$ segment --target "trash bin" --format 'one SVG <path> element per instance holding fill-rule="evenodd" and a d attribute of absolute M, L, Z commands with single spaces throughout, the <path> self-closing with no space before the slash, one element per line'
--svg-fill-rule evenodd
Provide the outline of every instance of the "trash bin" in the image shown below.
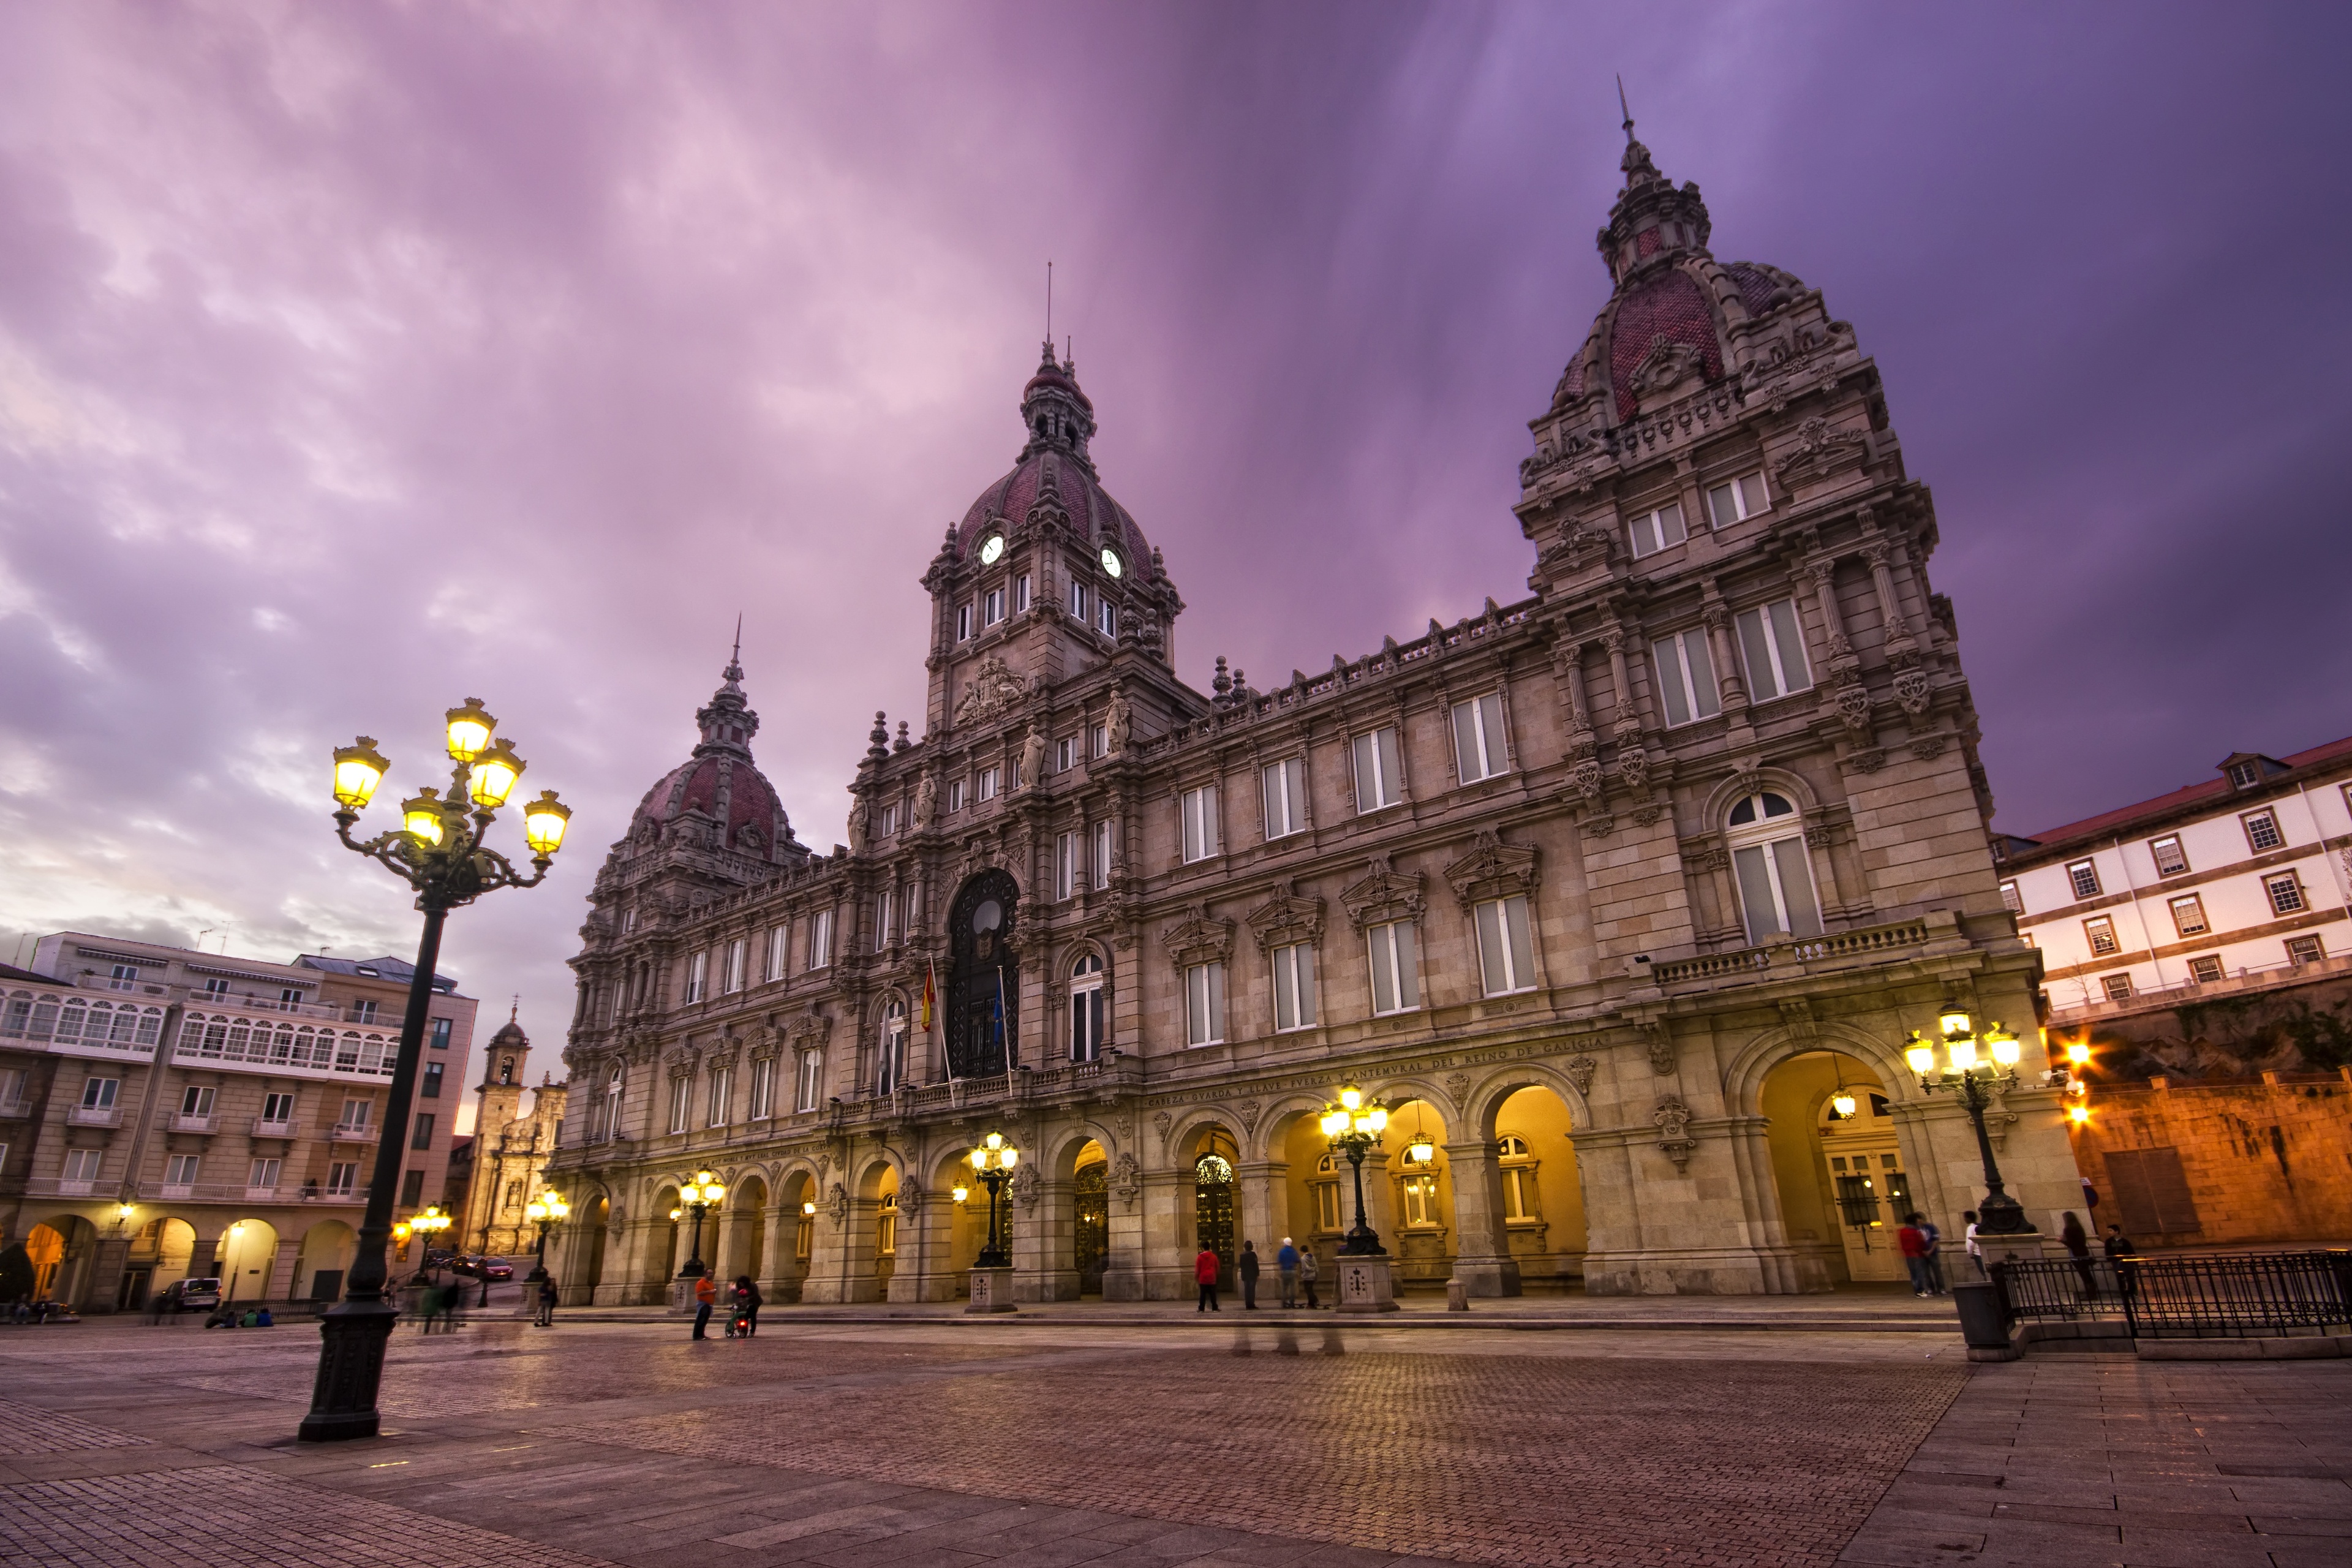
<path fill-rule="evenodd" d="M 1999 1287 L 1988 1281 L 1964 1281 L 1954 1283 L 1949 1289 L 1954 1300 L 1964 1341 L 1970 1349 L 2010 1349 L 2011 1340 Z"/>

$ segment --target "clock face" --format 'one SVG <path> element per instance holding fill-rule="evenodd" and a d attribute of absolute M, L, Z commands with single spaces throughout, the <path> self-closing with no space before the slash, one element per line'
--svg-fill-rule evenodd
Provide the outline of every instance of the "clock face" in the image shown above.
<path fill-rule="evenodd" d="M 992 535 L 984 542 L 981 550 L 981 560 L 984 565 L 992 565 L 1003 556 L 1006 542 L 1002 535 Z"/>
<path fill-rule="evenodd" d="M 1109 547 L 1104 547 L 1100 552 L 1099 559 L 1103 569 L 1113 580 L 1123 576 L 1123 564 L 1117 552 Z"/>

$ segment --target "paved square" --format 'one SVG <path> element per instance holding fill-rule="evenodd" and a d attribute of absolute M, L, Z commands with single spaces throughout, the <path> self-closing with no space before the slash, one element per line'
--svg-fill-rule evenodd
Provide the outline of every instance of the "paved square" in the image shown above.
<path fill-rule="evenodd" d="M 1429 1563 L 1912 1568 L 1921 1563 L 2323 1564 L 2352 1562 L 2352 1501 L 2341 1420 L 2352 1364 L 2145 1365 L 2089 1358 L 1969 1368 L 1948 1333 L 1399 1331 L 1323 1322 L 1303 1330 L 795 1322 L 787 1315 L 749 1342 L 688 1342 L 676 1323 L 569 1324 L 549 1334 L 493 1321 L 449 1337 L 396 1339 L 386 1383 L 384 1439 L 314 1448 L 292 1443 L 318 1342 L 308 1325 L 235 1335 L 106 1322 L 0 1334 L 0 1558 L 15 1568 L 156 1563 L 535 1568 L 995 1563 L 1160 1568 Z"/>

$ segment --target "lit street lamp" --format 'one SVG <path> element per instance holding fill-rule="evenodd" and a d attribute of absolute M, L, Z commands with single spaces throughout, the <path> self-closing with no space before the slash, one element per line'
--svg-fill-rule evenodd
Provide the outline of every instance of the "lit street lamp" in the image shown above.
<path fill-rule="evenodd" d="M 437 1205 L 430 1205 L 394 1228 L 396 1236 L 404 1226 L 409 1235 L 421 1239 L 422 1245 L 419 1255 L 419 1267 L 411 1283 L 426 1283 L 437 1276 L 433 1268 L 431 1255 L 436 1247 L 438 1235 L 449 1227 L 453 1220 Z"/>
<path fill-rule="evenodd" d="M 972 1170 L 989 1192 L 989 1216 L 986 1244 L 972 1265 L 976 1268 L 1009 1268 L 1012 1262 L 1007 1244 L 1009 1237 L 1000 1237 L 999 1197 L 1002 1187 L 1010 1178 L 1019 1158 L 1017 1150 L 1007 1142 L 1001 1132 L 992 1131 L 968 1155 Z"/>
<path fill-rule="evenodd" d="M 1350 1084 L 1340 1089 L 1338 1101 L 1327 1104 L 1319 1124 L 1334 1151 L 1344 1152 L 1352 1167 L 1356 1221 L 1344 1237 L 1339 1252 L 1341 1257 L 1385 1257 L 1385 1249 L 1366 1219 L 1361 1173 L 1365 1152 L 1375 1143 L 1387 1124 L 1388 1108 L 1380 1100 L 1366 1100 L 1359 1088 Z M 1416 1148 L 1426 1147 L 1426 1140 L 1418 1142 Z"/>
<path fill-rule="evenodd" d="M 385 1350 L 398 1310 L 386 1297 L 386 1251 L 443 926 L 447 911 L 502 888 L 537 886 L 561 847 L 571 811 L 550 790 L 523 806 L 524 835 L 536 871 L 527 878 L 483 841 L 526 766 L 507 741 L 491 742 L 496 722 L 475 698 L 446 714 L 446 745 L 453 765 L 447 795 L 427 786 L 402 804 L 402 827 L 360 843 L 350 833 L 391 765 L 367 736 L 332 753 L 338 837 L 347 848 L 376 860 L 412 887 L 424 923 L 367 1203 L 344 1299 L 326 1313 L 312 1406 L 298 1429 L 300 1439 L 314 1441 L 374 1436 L 381 1422 L 376 1406 Z"/>
<path fill-rule="evenodd" d="M 1979 1041 L 1968 1011 L 1948 997 L 1937 1018 L 1944 1060 L 1939 1068 L 1937 1046 L 1915 1029 L 1908 1036 L 1905 1055 L 1923 1090 L 1957 1092 L 1970 1119 L 1980 1154 L 1987 1195 L 1977 1205 L 1979 1237 L 2025 1236 L 2034 1232 L 2021 1203 L 2006 1194 L 1987 1129 L 1985 1112 L 1991 1103 L 1989 1091 L 2016 1083 L 2021 1042 L 1996 1020 L 1988 1024 Z"/>
<path fill-rule="evenodd" d="M 709 1271 L 699 1255 L 703 1219 L 706 1211 L 723 1200 L 727 1188 L 707 1169 L 698 1172 L 694 1179 L 680 1189 L 680 1199 L 684 1209 L 692 1213 L 694 1223 L 689 1259 L 680 1271 L 678 1279 L 698 1279 Z M 679 1217 L 680 1211 L 673 1209 L 672 1219 Z"/>
<path fill-rule="evenodd" d="M 540 1197 L 526 1205 L 526 1217 L 538 1226 L 535 1267 L 527 1279 L 527 1283 L 543 1283 L 547 1278 L 544 1257 L 549 1228 L 568 1217 L 569 1206 L 557 1192 L 551 1188 L 544 1190 Z"/>

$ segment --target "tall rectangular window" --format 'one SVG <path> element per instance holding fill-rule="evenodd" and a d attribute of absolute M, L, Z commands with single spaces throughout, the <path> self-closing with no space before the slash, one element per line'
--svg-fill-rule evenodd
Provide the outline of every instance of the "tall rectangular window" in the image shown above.
<path fill-rule="evenodd" d="M 2024 908 L 2017 882 L 2013 880 L 2007 880 L 2000 885 L 2000 895 L 2005 908 L 2013 913 L 2024 913 Z"/>
<path fill-rule="evenodd" d="M 1769 499 L 1762 474 L 1747 475 L 1709 488 L 1707 491 L 1708 507 L 1714 528 L 1721 529 L 1769 510 Z"/>
<path fill-rule="evenodd" d="M 2186 873 L 2190 868 L 2179 838 L 2177 835 L 2159 837 L 2150 841 L 2149 847 L 2158 875 L 2168 877 Z"/>
<path fill-rule="evenodd" d="M 806 967 L 810 970 L 823 969 L 830 964 L 833 948 L 832 934 L 834 911 L 828 908 L 816 910 L 811 918 L 809 943 Z"/>
<path fill-rule="evenodd" d="M 68 1149 L 65 1153 L 61 1174 L 61 1191 L 75 1194 L 87 1193 L 99 1177 L 103 1152 L 94 1149 Z"/>
<path fill-rule="evenodd" d="M 823 1086 L 823 1053 L 814 1050 L 801 1052 L 797 1059 L 795 1090 L 795 1110 L 803 1112 L 817 1110 Z"/>
<path fill-rule="evenodd" d="M 1374 1015 L 1382 1015 L 1415 1009 L 1419 1007 L 1417 932 L 1414 921 L 1402 921 L 1370 926 L 1367 931 Z"/>
<path fill-rule="evenodd" d="M 1306 799 L 1303 759 L 1290 758 L 1268 765 L 1262 769 L 1262 791 L 1265 837 L 1270 840 L 1301 831 L 1306 824 Z"/>
<path fill-rule="evenodd" d="M 688 1004 L 699 1003 L 705 999 L 707 992 L 708 952 L 698 951 L 689 956 L 684 999 Z"/>
<path fill-rule="evenodd" d="M 1666 724 L 1675 727 L 1715 715 L 1720 711 L 1720 698 L 1706 631 L 1702 626 L 1660 638 L 1652 647 Z"/>
<path fill-rule="evenodd" d="M 881 838 L 890 837 L 897 832 L 898 814 L 898 807 L 897 802 L 883 803 L 875 815 L 875 837 Z"/>
<path fill-rule="evenodd" d="M 1098 598 L 1097 608 L 1097 628 L 1105 637 L 1116 637 L 1118 629 L 1118 612 L 1116 605 L 1110 601 Z"/>
<path fill-rule="evenodd" d="M 886 889 L 875 901 L 875 951 L 880 952 L 887 952 L 898 939 L 895 924 L 896 898 Z"/>
<path fill-rule="evenodd" d="M 724 1068 L 714 1068 L 709 1075 L 709 1090 L 708 1109 L 708 1126 L 719 1127 L 730 1123 L 732 1071 Z"/>
<path fill-rule="evenodd" d="M 947 810 L 950 813 L 960 812 L 965 807 L 967 788 L 965 781 L 960 778 L 949 781 L 947 788 Z"/>
<path fill-rule="evenodd" d="M 690 1110 L 691 1079 L 683 1075 L 671 1079 L 668 1126 L 670 1133 L 683 1133 L 688 1130 Z"/>
<path fill-rule="evenodd" d="M 956 636 L 958 641 L 969 640 L 973 635 L 973 619 L 974 606 L 969 603 L 958 606 L 956 613 Z"/>
<path fill-rule="evenodd" d="M 1083 860 L 1086 842 L 1079 832 L 1066 831 L 1057 835 L 1055 851 L 1055 897 L 1059 900 L 1066 900 L 1078 893 L 1084 879 Z"/>
<path fill-rule="evenodd" d="M 404 1173 L 399 1203 L 404 1206 L 415 1207 L 422 1204 L 423 1188 L 425 1173 L 420 1169 L 412 1169 Z"/>
<path fill-rule="evenodd" d="M 1069 586 L 1069 613 L 1072 617 L 1083 622 L 1087 617 L 1087 594 L 1083 584 L 1073 581 Z"/>
<path fill-rule="evenodd" d="M 2204 933 L 2210 929 L 2199 895 L 2191 894 L 2174 898 L 2169 900 L 2169 908 L 2179 935 L 2184 938 Z"/>
<path fill-rule="evenodd" d="M 92 1077 L 86 1079 L 81 1105 L 84 1110 L 104 1110 L 112 1108 L 117 1104 L 121 1080 L 115 1078 Z"/>
<path fill-rule="evenodd" d="M 1484 901 L 1475 906 L 1475 921 L 1479 944 L 1484 994 L 1495 995 L 1532 989 L 1536 984 L 1528 899 L 1514 895 L 1506 899 Z"/>
<path fill-rule="evenodd" d="M 1189 966 L 1185 973 L 1187 1043 L 1190 1047 L 1219 1043 L 1224 1039 L 1225 968 L 1220 961 Z"/>
<path fill-rule="evenodd" d="M 982 623 L 984 626 L 993 626 L 1005 619 L 1005 590 L 1000 587 L 988 590 L 982 598 Z"/>
<path fill-rule="evenodd" d="M 1218 853 L 1220 846 L 1217 817 L 1217 792 L 1215 784 L 1208 784 L 1183 792 L 1180 795 L 1180 808 L 1181 838 L 1181 850 L 1182 861 L 1189 863 L 1207 858 Z"/>
<path fill-rule="evenodd" d="M 2274 914 L 2282 916 L 2302 912 L 2307 908 L 2307 901 L 2296 874 L 2292 871 L 2264 878 L 2264 889 Z"/>
<path fill-rule="evenodd" d="M 980 770 L 977 780 L 977 800 L 983 804 L 995 798 L 999 792 L 1000 770 L 992 766 Z"/>
<path fill-rule="evenodd" d="M 421 1098 L 437 1099 L 441 1097 L 446 1064 L 436 1061 L 425 1063 L 420 1085 L 419 1094 Z"/>
<path fill-rule="evenodd" d="M 1112 870 L 1114 840 L 1114 823 L 1107 818 L 1096 823 L 1092 861 L 1093 887 L 1098 890 L 1109 888 Z"/>
<path fill-rule="evenodd" d="M 281 1167 L 281 1159 L 272 1157 L 252 1159 L 249 1167 L 247 1188 L 250 1193 L 273 1193 L 278 1183 Z"/>
<path fill-rule="evenodd" d="M 435 1049 L 448 1049 L 451 1041 L 453 1029 L 453 1020 L 446 1017 L 436 1017 L 430 1020 L 429 1047 Z"/>
<path fill-rule="evenodd" d="M 2269 809 L 2245 815 L 2242 819 L 2250 847 L 2256 852 L 2266 852 L 2284 847 L 2284 839 L 2273 813 Z"/>
<path fill-rule="evenodd" d="M 1680 502 L 1669 502 L 1665 506 L 1630 518 L 1627 527 L 1632 553 L 1637 558 L 1649 555 L 1683 542 L 1688 535 Z"/>
<path fill-rule="evenodd" d="M 1313 946 L 1307 942 L 1279 946 L 1272 950 L 1276 1030 L 1283 1031 L 1311 1027 L 1317 1023 Z"/>
<path fill-rule="evenodd" d="M 1466 784 L 1505 773 L 1507 765 L 1500 693 L 1494 693 L 1452 706 L 1452 720 L 1459 779 Z"/>
<path fill-rule="evenodd" d="M 768 933 L 764 969 L 764 979 L 769 982 L 780 981 L 785 977 L 789 942 L 789 925 L 777 925 Z"/>
<path fill-rule="evenodd" d="M 767 1120 L 772 1117 L 774 1068 L 774 1058 L 763 1057 L 754 1059 L 751 1065 L 749 1119 L 754 1121 Z"/>
<path fill-rule="evenodd" d="M 1108 723 L 1097 723 L 1090 726 L 1088 731 L 1089 755 L 1097 760 L 1108 755 Z"/>
<path fill-rule="evenodd" d="M 1786 599 L 1742 612 L 1735 619 L 1747 668 L 1751 700 L 1761 702 L 1811 688 L 1812 679 L 1794 603 Z"/>
<path fill-rule="evenodd" d="M 1073 736 L 1064 736 L 1055 741 L 1055 767 L 1056 772 L 1066 772 L 1073 768 L 1076 760 L 1076 738 Z"/>
<path fill-rule="evenodd" d="M 184 1190 L 193 1188 L 197 1182 L 201 1160 L 200 1156 L 189 1154 L 168 1155 L 163 1180 L 166 1186 Z"/>
<path fill-rule="evenodd" d="M 189 1085 L 184 1089 L 180 1114 L 184 1117 L 206 1117 L 213 1113 L 216 1099 L 217 1089 L 210 1086 Z"/>
<path fill-rule="evenodd" d="M 336 1162 L 330 1164 L 325 1194 L 331 1197 L 350 1198 L 356 1195 L 358 1163 L 354 1162 Z"/>
<path fill-rule="evenodd" d="M 2101 886 L 2095 863 L 2088 858 L 2067 864 L 2066 870 L 2073 897 L 2078 901 L 2100 895 Z"/>
<path fill-rule="evenodd" d="M 1031 607 L 1033 594 L 1033 580 L 1030 574 L 1024 574 L 1016 579 L 1013 585 L 1013 614 L 1024 613 Z"/>
<path fill-rule="evenodd" d="M 283 1126 L 290 1123 L 294 1113 L 295 1097 L 291 1092 L 272 1092 L 265 1095 L 261 1119 L 264 1123 Z"/>
<path fill-rule="evenodd" d="M 429 1151 L 432 1145 L 436 1119 L 433 1113 L 417 1113 L 412 1117 L 411 1149 L 415 1151 Z"/>
<path fill-rule="evenodd" d="M 116 964 L 111 967 L 111 973 L 108 984 L 109 989 L 119 991 L 129 991 L 137 989 L 139 972 L 134 965 Z"/>
<path fill-rule="evenodd" d="M 1811 879 L 1802 836 L 1793 836 L 1742 846 L 1733 849 L 1733 868 L 1750 942 L 1759 943 L 1779 935 L 1811 936 L 1820 934 L 1823 929 Z"/>
<path fill-rule="evenodd" d="M 730 942 L 726 951 L 724 979 L 724 989 L 729 994 L 740 992 L 744 988 L 746 977 L 747 941 L 739 937 Z"/>
<path fill-rule="evenodd" d="M 2095 956 L 2113 954 L 2120 951 L 2112 919 L 2108 916 L 2101 915 L 2085 920 L 2083 923 L 2086 940 L 2090 951 Z"/>
<path fill-rule="evenodd" d="M 1403 796 L 1397 728 L 1390 725 L 1353 738 L 1355 785 L 1359 813 L 1367 813 L 1397 804 Z"/>

